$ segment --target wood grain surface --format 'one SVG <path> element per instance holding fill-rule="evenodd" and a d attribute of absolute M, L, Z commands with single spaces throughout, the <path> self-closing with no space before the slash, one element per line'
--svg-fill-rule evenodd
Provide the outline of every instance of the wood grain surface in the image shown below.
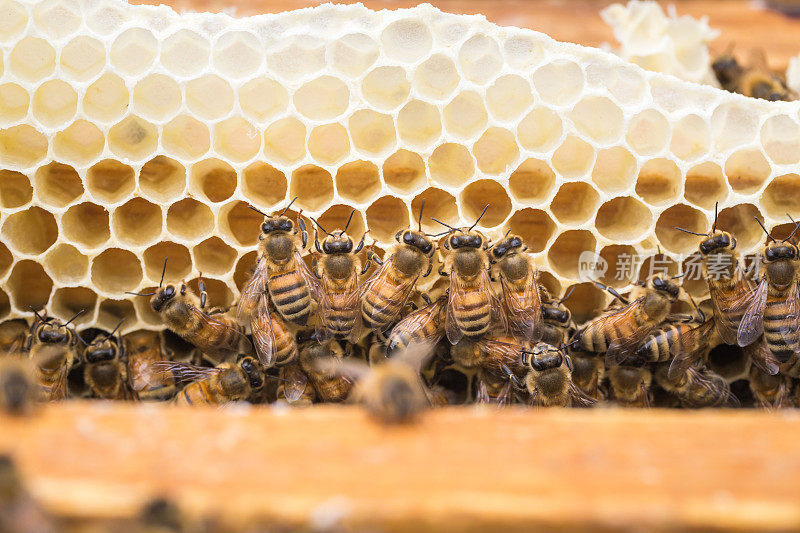
<path fill-rule="evenodd" d="M 466 531 L 560 527 L 575 530 L 609 530 L 618 528 L 765 531 L 794 530 L 800 525 L 800 419 L 796 412 L 781 414 L 750 411 L 539 410 L 451 408 L 430 412 L 416 425 L 389 427 L 376 424 L 355 407 L 327 406 L 288 411 L 269 408 L 185 409 L 159 405 L 134 406 L 76 402 L 43 408 L 33 419 L 16 420 L 0 417 L 0 450 L 15 456 L 35 496 L 60 517 L 107 518 L 131 516 L 151 497 L 163 495 L 173 498 L 193 516 L 214 516 L 231 525 L 259 523 L 303 528 L 329 526 L 339 529 L 394 531 Z"/>
<path fill-rule="evenodd" d="M 510 25 L 542 31 L 559 40 L 592 46 L 614 41 L 611 30 L 600 18 L 599 11 L 614 2 L 610 0 L 432 0 L 428 2 L 445 11 L 456 13 L 483 14 L 490 20 L 501 25 Z M 800 18 L 792 18 L 744 0 L 676 0 L 659 2 L 664 6 L 674 4 L 679 15 L 708 16 L 710 25 L 722 31 L 720 36 L 711 45 L 712 52 L 723 52 L 731 42 L 747 57 L 746 51 L 755 48 L 765 49 L 772 68 L 785 69 L 789 58 L 800 54 Z M 265 13 L 272 13 L 317 5 L 324 2 L 304 0 L 130 0 L 135 4 L 167 4 L 179 10 L 220 12 L 227 9 L 241 16 Z M 361 0 L 365 5 L 373 9 L 393 9 L 413 6 L 422 2 L 410 0 Z M 335 3 L 355 3 L 351 0 L 346 0 Z"/>

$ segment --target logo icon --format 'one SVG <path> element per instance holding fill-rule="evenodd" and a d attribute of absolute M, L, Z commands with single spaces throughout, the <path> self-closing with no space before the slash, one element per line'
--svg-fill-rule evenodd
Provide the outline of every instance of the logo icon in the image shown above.
<path fill-rule="evenodd" d="M 608 270 L 608 264 L 606 260 L 598 254 L 592 251 L 584 251 L 579 255 L 578 270 L 578 278 L 582 281 L 596 281 L 605 275 Z"/>

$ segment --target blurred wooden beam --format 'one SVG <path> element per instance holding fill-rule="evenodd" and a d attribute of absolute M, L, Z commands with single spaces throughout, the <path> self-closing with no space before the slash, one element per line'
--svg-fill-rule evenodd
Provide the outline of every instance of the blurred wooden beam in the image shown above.
<path fill-rule="evenodd" d="M 150 498 L 161 495 L 173 498 L 192 516 L 216 516 L 234 526 L 255 522 L 298 527 L 329 525 L 362 530 L 415 531 L 557 528 L 602 530 L 618 528 L 672 530 L 676 528 L 746 531 L 791 530 L 800 524 L 800 422 L 797 412 L 724 411 L 546 410 L 450 408 L 430 412 L 415 426 L 385 427 L 374 423 L 355 407 L 326 406 L 291 411 L 268 408 L 184 409 L 160 405 L 131 405 L 77 402 L 48 407 L 32 418 L 19 420 L 0 417 L 0 451 L 14 455 L 34 495 L 60 517 L 84 520 L 132 516 Z"/>

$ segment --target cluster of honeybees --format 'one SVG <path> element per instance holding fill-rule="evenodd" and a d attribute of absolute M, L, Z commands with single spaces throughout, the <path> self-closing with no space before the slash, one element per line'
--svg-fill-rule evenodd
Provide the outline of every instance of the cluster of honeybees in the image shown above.
<path fill-rule="evenodd" d="M 738 405 L 727 381 L 707 366 L 709 350 L 721 343 L 742 347 L 751 364 L 749 385 L 756 404 L 768 407 L 796 405 L 800 372 L 800 312 L 798 308 L 798 247 L 788 238 L 779 242 L 769 236 L 763 252 L 764 276 L 750 280 L 739 266 L 734 236 L 717 228 L 700 237 L 699 248 L 713 308 L 707 317 L 673 277 L 656 273 L 635 286 L 627 297 L 605 287 L 615 298 L 605 310 L 582 325 L 575 324 L 564 302 L 570 295 L 552 295 L 537 282 L 537 271 L 521 237 L 509 233 L 493 245 L 475 226 L 458 228 L 442 223 L 443 232 L 433 236 L 422 231 L 422 207 L 417 227 L 398 231 L 395 244 L 381 258 L 365 243 L 366 234 L 357 242 L 343 229 L 315 231 L 310 268 L 301 255 L 309 245 L 309 233 L 300 214 L 292 221 L 285 208 L 280 214 L 264 214 L 257 263 L 235 309 L 210 308 L 202 280 L 197 295 L 184 283 L 162 283 L 146 296 L 168 330 L 193 347 L 193 361 L 177 360 L 158 332 L 141 331 L 122 336 L 115 332 L 76 333 L 69 323 L 38 314 L 29 329 L 23 320 L 2 324 L 2 344 L 7 353 L 0 377 L 0 402 L 9 410 L 22 411 L 30 399 L 53 401 L 71 396 L 139 400 L 168 400 L 185 405 L 280 401 L 299 406 L 319 402 L 357 401 L 384 420 L 403 421 L 426 407 L 473 402 L 502 405 L 517 403 L 538 406 L 588 406 L 608 403 L 631 407 L 658 405 L 693 407 Z M 431 273 L 437 251 L 443 283 L 426 294 L 417 288 L 418 281 Z M 671 310 L 681 298 L 691 303 L 691 313 L 675 313 Z"/>
<path fill-rule="evenodd" d="M 787 86 L 785 72 L 775 71 L 769 67 L 763 51 L 751 50 L 748 62 L 744 64 L 729 50 L 714 59 L 711 66 L 715 76 L 720 85 L 724 90 L 771 101 L 792 101 L 798 99 L 798 95 Z"/>

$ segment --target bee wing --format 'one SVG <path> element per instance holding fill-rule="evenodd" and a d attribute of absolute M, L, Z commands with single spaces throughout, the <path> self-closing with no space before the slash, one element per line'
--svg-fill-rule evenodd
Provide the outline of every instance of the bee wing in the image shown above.
<path fill-rule="evenodd" d="M 395 285 L 389 281 L 388 272 L 391 267 L 392 258 L 389 258 L 364 284 L 361 290 L 360 297 L 363 298 L 368 292 L 382 292 L 384 287 L 390 287 L 391 290 L 385 292 L 391 292 L 393 296 L 387 303 L 392 303 L 399 302 L 398 310 L 403 307 L 408 299 L 418 280 L 418 276 L 407 278 Z M 376 318 L 386 314 L 387 309 L 387 305 L 377 305 L 369 309 L 365 306 L 361 307 L 370 318 Z"/>
<path fill-rule="evenodd" d="M 171 378 L 177 381 L 185 383 L 202 380 L 219 373 L 220 369 L 213 367 L 203 367 L 184 362 L 174 361 L 156 361 L 151 364 L 154 373 L 164 378 Z"/>
<path fill-rule="evenodd" d="M 475 402 L 479 404 L 486 404 L 491 402 L 490 396 L 487 389 L 486 385 L 483 379 L 478 379 L 477 390 L 475 396 Z"/>
<path fill-rule="evenodd" d="M 609 344 L 606 353 L 606 361 L 607 365 L 611 366 L 620 364 L 633 354 L 643 341 L 658 325 L 647 323 L 635 329 L 631 334 L 616 339 Z M 645 298 L 641 297 L 626 306 L 599 319 L 602 323 L 597 327 L 615 329 L 619 323 L 624 329 L 624 324 L 633 320 L 635 315 L 639 310 Z"/>
<path fill-rule="evenodd" d="M 735 407 L 739 405 L 739 400 L 731 393 L 729 385 L 723 379 L 714 379 L 710 378 L 704 373 L 691 366 L 687 371 L 690 380 L 697 385 L 710 392 L 715 397 L 721 397 L 725 398 L 725 404 L 730 405 Z"/>
<path fill-rule="evenodd" d="M 754 365 L 760 370 L 769 375 L 774 375 L 778 374 L 780 367 L 780 363 L 762 338 L 761 342 L 753 343 L 745 347 L 745 351 Z"/>
<path fill-rule="evenodd" d="M 308 385 L 308 378 L 297 365 L 290 365 L 283 368 L 281 373 L 283 378 L 286 380 L 283 385 L 284 397 L 291 403 L 295 402 L 301 398 Z"/>
<path fill-rule="evenodd" d="M 439 317 L 443 307 L 446 303 L 441 300 L 431 304 L 431 305 L 413 312 L 401 320 L 392 331 L 403 331 L 411 337 L 419 338 L 426 342 L 435 346 L 441 339 L 444 334 Z M 435 320 L 440 324 L 432 333 L 427 333 L 427 325 L 431 320 Z"/>
<path fill-rule="evenodd" d="M 780 333 L 789 346 L 794 345 L 795 353 L 800 353 L 800 339 L 797 338 L 800 331 L 800 291 L 797 280 L 791 284 L 785 303 L 787 309 L 787 313 L 785 323 L 780 329 Z"/>
<path fill-rule="evenodd" d="M 709 335 L 715 326 L 715 320 L 712 318 L 681 335 L 670 347 L 670 352 L 673 356 L 668 372 L 668 378 L 672 380 L 677 380 L 697 361 L 707 345 L 707 340 Z"/>
<path fill-rule="evenodd" d="M 591 397 L 586 394 L 570 380 L 569 386 L 569 390 L 572 401 L 574 405 L 585 407 L 589 407 L 595 405 L 597 402 L 597 400 Z"/>
<path fill-rule="evenodd" d="M 361 298 L 362 294 L 359 288 L 358 275 L 354 272 L 347 290 L 345 304 L 346 309 L 350 311 L 353 325 L 348 340 L 355 345 L 360 339 L 362 331 L 362 325 Z"/>
<path fill-rule="evenodd" d="M 515 326 L 523 331 L 525 339 L 532 342 L 538 342 L 542 335 L 541 327 L 542 321 L 541 300 L 535 276 L 531 275 L 525 285 L 522 294 L 518 294 L 509 287 L 505 277 L 501 275 L 501 286 L 503 293 L 503 303 L 506 308 L 506 321 L 515 321 Z"/>
<path fill-rule="evenodd" d="M 252 314 L 255 309 L 262 295 L 266 290 L 266 285 L 268 278 L 268 270 L 266 258 L 262 255 L 257 261 L 255 269 L 251 278 L 242 291 L 239 302 L 237 306 L 237 316 L 241 317 Z"/>
<path fill-rule="evenodd" d="M 271 367 L 274 361 L 276 343 L 275 338 L 273 322 L 273 317 L 268 306 L 266 293 L 262 293 L 261 297 L 258 304 L 258 309 L 251 319 L 251 332 L 256 353 L 260 362 L 267 368 Z"/>
<path fill-rule="evenodd" d="M 484 338 L 478 341 L 479 348 L 486 354 L 485 366 L 494 370 L 502 370 L 503 366 L 511 368 L 518 368 L 522 361 L 522 353 L 523 347 L 517 344 L 500 341 L 488 338 Z"/>
<path fill-rule="evenodd" d="M 763 333 L 763 316 L 767 300 L 768 292 L 768 284 L 767 277 L 763 276 L 756 289 L 749 295 L 747 308 L 743 315 L 737 331 L 737 339 L 738 345 L 742 347 L 750 345 L 758 339 Z"/>
<path fill-rule="evenodd" d="M 294 252 L 294 258 L 298 271 L 305 281 L 309 288 L 312 298 L 319 302 L 325 299 L 325 293 L 319 280 L 311 271 L 303 260 L 299 252 Z"/>
<path fill-rule="evenodd" d="M 738 329 L 739 325 L 735 317 L 748 306 L 751 291 L 750 284 L 744 276 L 738 266 L 734 275 L 735 281 L 732 289 L 722 289 L 719 284 L 713 280 L 709 279 L 709 288 L 716 328 L 725 344 L 738 345 Z"/>

